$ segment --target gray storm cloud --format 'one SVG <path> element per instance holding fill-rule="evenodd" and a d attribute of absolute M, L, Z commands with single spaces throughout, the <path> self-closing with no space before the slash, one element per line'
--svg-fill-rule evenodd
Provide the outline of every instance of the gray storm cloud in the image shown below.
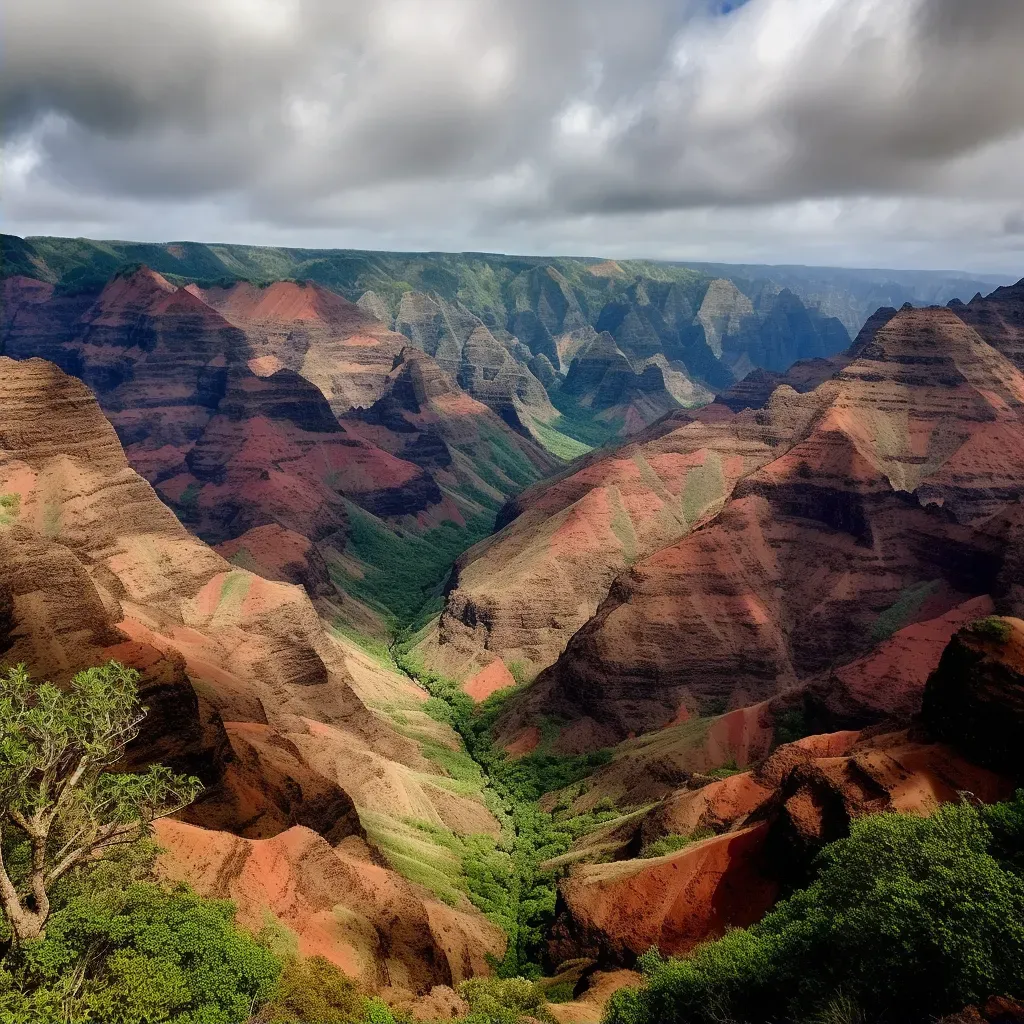
<path fill-rule="evenodd" d="M 777 237 L 780 259 L 827 244 L 840 259 L 879 259 L 908 238 L 953 262 L 1021 263 L 1013 224 L 1024 199 L 1024 1 L 1015 0 L 752 0 L 725 13 L 709 0 L 295 0 L 8 0 L 3 27 L 4 71 L 2 91 L 7 221 L 14 230 L 185 235 L 201 224 L 227 238 L 444 247 L 558 248 L 658 255 L 714 255 L 715 238 L 738 257 L 762 251 Z M 947 208 L 950 230 L 936 242 L 933 226 L 914 228 L 912 213 Z M 736 216 L 749 227 L 747 250 L 732 235 Z"/>

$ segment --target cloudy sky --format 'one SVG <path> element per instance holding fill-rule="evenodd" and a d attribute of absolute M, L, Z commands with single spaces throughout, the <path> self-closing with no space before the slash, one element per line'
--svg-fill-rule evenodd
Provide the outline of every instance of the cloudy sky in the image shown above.
<path fill-rule="evenodd" d="M 5 0 L 0 32 L 4 66 L 2 93 L 4 230 L 17 233 L 399 249 L 442 249 L 1024 272 L 1024 0 L 380 0 Z"/>

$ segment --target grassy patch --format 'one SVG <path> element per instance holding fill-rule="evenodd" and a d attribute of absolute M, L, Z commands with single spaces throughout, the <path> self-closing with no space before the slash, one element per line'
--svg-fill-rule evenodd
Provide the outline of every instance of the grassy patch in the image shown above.
<path fill-rule="evenodd" d="M 502 690 L 476 706 L 456 682 L 426 670 L 407 650 L 397 649 L 396 662 L 432 694 L 427 713 L 453 726 L 465 742 L 465 756 L 446 749 L 424 749 L 454 777 L 468 781 L 473 775 L 463 756 L 469 759 L 487 787 L 484 791 L 485 802 L 503 822 L 504 846 L 511 860 L 511 873 L 499 876 L 489 849 L 477 845 L 463 864 L 470 899 L 506 931 L 509 941 L 505 959 L 495 967 L 501 976 L 540 975 L 540 960 L 546 930 L 555 915 L 556 872 L 540 866 L 563 855 L 578 838 L 616 817 L 618 812 L 608 809 L 580 815 L 546 813 L 536 801 L 543 794 L 581 780 L 612 757 L 609 751 L 573 756 L 535 752 L 514 762 L 492 742 L 492 730 L 498 715 L 522 686 Z M 552 719 L 549 731 L 557 732 L 558 724 Z"/>
<path fill-rule="evenodd" d="M 621 419 L 614 419 L 610 421 L 598 420 L 591 411 L 579 405 L 572 396 L 557 391 L 552 397 L 552 402 L 560 414 L 560 418 L 550 425 L 566 436 L 591 448 L 599 448 L 616 439 L 624 424 Z"/>
<path fill-rule="evenodd" d="M 924 582 L 905 588 L 895 602 L 888 608 L 881 612 L 871 628 L 870 637 L 873 642 L 877 643 L 887 639 L 910 622 L 919 611 L 926 601 L 939 588 L 940 580 Z"/>
<path fill-rule="evenodd" d="M 364 575 L 359 579 L 337 562 L 330 564 L 330 574 L 336 585 L 384 615 L 393 626 L 417 628 L 440 609 L 443 585 L 454 561 L 464 550 L 489 533 L 493 526 L 493 518 L 485 514 L 468 521 L 464 528 L 448 521 L 420 535 L 390 528 L 369 513 L 352 504 L 348 504 L 350 531 L 346 554 L 353 556 L 365 567 Z"/>
<path fill-rule="evenodd" d="M 248 592 L 253 578 L 249 573 L 242 571 L 231 571 L 224 579 L 221 586 L 217 611 L 234 610 L 240 607 Z"/>
<path fill-rule="evenodd" d="M 968 629 L 971 634 L 1001 643 L 1006 643 L 1012 635 L 1012 628 L 1010 624 L 996 616 L 990 616 L 975 621 L 969 624 Z"/>
<path fill-rule="evenodd" d="M 367 636 L 357 631 L 339 617 L 335 617 L 330 626 L 331 632 L 338 637 L 342 637 L 354 644 L 384 667 L 392 670 L 397 669 L 388 642 L 380 638 Z"/>
<path fill-rule="evenodd" d="M 640 853 L 640 857 L 646 859 L 656 858 L 680 851 L 693 843 L 710 837 L 715 834 L 712 829 L 696 829 L 692 834 L 671 834 L 660 838 L 646 845 Z"/>
<path fill-rule="evenodd" d="M 532 429 L 536 438 L 546 450 L 557 457 L 567 462 L 586 454 L 591 451 L 594 447 L 563 433 L 547 423 L 534 419 L 532 423 Z"/>
<path fill-rule="evenodd" d="M 19 517 L 21 496 L 16 493 L 8 493 L 0 495 L 0 525 L 9 525 L 14 523 Z"/>

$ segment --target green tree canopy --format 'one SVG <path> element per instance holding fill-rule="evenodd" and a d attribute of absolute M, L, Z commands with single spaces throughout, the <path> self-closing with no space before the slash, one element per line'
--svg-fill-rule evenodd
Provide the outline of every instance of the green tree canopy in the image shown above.
<path fill-rule="evenodd" d="M 646 989 L 617 992 L 606 1013 L 606 1024 L 680 1024 L 684 1022 L 809 1020 L 826 1012 L 837 998 L 859 1007 L 869 1018 L 926 1022 L 998 993 L 1024 997 L 1024 879 L 1018 874 L 1024 842 L 1024 791 L 1012 803 L 981 810 L 967 804 L 945 806 L 927 819 L 893 813 L 866 817 L 853 824 L 850 837 L 825 848 L 816 881 L 780 904 L 756 926 L 734 931 L 683 959 L 662 960 L 655 954 L 641 959 L 648 974 Z"/>
<path fill-rule="evenodd" d="M 135 842 L 145 834 L 154 820 L 176 812 L 193 801 L 201 788 L 199 781 L 157 765 L 140 774 L 111 772 L 138 731 L 147 711 L 138 700 L 138 672 L 114 662 L 77 673 L 66 691 L 50 683 L 35 684 L 23 665 L 9 670 L 0 680 L 0 906 L 17 942 L 42 936 L 50 913 L 50 894 L 53 886 L 74 868 L 111 847 Z M 28 859 L 14 871 L 2 854 L 18 836 L 28 844 Z"/>

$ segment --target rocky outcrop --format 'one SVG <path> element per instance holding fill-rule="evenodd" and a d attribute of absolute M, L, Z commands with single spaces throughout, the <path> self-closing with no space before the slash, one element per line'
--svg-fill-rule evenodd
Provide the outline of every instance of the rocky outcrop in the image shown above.
<path fill-rule="evenodd" d="M 506 511 L 509 521 L 503 530 L 461 560 L 435 635 L 424 645 L 447 673 L 461 676 L 487 665 L 497 656 L 538 668 L 552 664 L 571 635 L 593 615 L 615 577 L 630 564 L 690 531 L 721 508 L 737 479 L 768 460 L 781 437 L 777 428 L 748 420 L 734 425 L 730 414 L 717 408 L 704 413 L 678 413 L 651 430 L 651 435 L 600 456 L 590 456 L 559 480 L 524 492 Z"/>
<path fill-rule="evenodd" d="M 40 351 L 57 359 L 67 371 L 92 384 L 133 465 L 193 532 L 270 579 L 302 582 L 313 596 L 338 602 L 343 618 L 380 630 L 372 611 L 352 601 L 338 583 L 362 572 L 349 558 L 343 572 L 329 572 L 328 563 L 346 557 L 353 505 L 367 511 L 386 532 L 396 523 L 416 534 L 445 523 L 479 534 L 482 522 L 513 493 L 555 468 L 556 460 L 467 395 L 426 356 L 415 373 L 435 378 L 433 404 L 416 425 L 395 407 L 396 365 L 409 362 L 405 339 L 358 306 L 314 284 L 281 281 L 262 288 L 244 282 L 225 288 L 175 288 L 160 275 L 141 267 L 114 277 L 100 291 L 72 301 L 49 285 L 20 278 L 8 279 L 5 336 L 13 355 L 22 358 Z M 270 537 L 286 538 L 289 553 L 269 551 Z M 364 420 L 355 405 L 373 410 Z M 504 360 L 512 357 L 491 338 Z M 370 419 L 385 429 L 366 428 Z"/>
<path fill-rule="evenodd" d="M 1024 621 L 1013 618 L 986 617 L 961 629 L 946 648 L 938 667 L 927 681 L 921 718 L 933 736 L 960 749 L 971 759 L 1017 779 L 1024 779 L 1020 756 L 1021 744 L 1024 740 Z"/>
<path fill-rule="evenodd" d="M 266 364 L 268 371 L 284 367 L 302 375 L 323 393 L 336 416 L 370 403 L 380 396 L 390 366 L 404 342 L 400 335 L 390 330 L 374 310 L 348 301 L 343 297 L 312 282 L 277 281 L 263 288 L 242 281 L 227 288 L 191 289 L 230 322 L 246 334 L 254 358 Z"/>
<path fill-rule="evenodd" d="M 1024 279 L 1014 285 L 999 288 L 986 297 L 978 295 L 966 304 L 957 300 L 950 301 L 949 307 L 957 316 L 970 326 L 991 345 L 1005 355 L 1020 369 L 1024 370 Z"/>
<path fill-rule="evenodd" d="M 755 409 L 765 408 L 774 390 L 784 384 L 801 393 L 811 391 L 839 372 L 862 353 L 873 341 L 876 335 L 897 313 L 896 308 L 882 307 L 869 317 L 853 342 L 846 350 L 827 357 L 806 358 L 795 361 L 783 372 L 759 368 L 755 369 L 717 396 L 715 400 L 738 412 L 746 408 Z"/>
<path fill-rule="evenodd" d="M 600 957 L 604 963 L 632 964 L 637 956 L 655 944 L 663 955 L 679 955 L 731 928 L 757 921 L 788 886 L 805 883 L 814 856 L 825 844 L 848 834 L 851 821 L 866 814 L 893 811 L 924 815 L 968 791 L 987 803 L 1006 798 L 1013 788 L 1007 779 L 972 764 L 948 747 L 912 739 L 904 731 L 867 737 L 848 732 L 814 737 L 780 747 L 755 770 L 715 782 L 697 781 L 672 793 L 645 815 L 628 819 L 634 838 L 619 845 L 617 861 L 576 866 L 559 886 L 558 915 L 548 950 L 554 962 L 577 956 Z M 678 852 L 656 857 L 636 857 L 651 840 L 667 835 L 695 837 Z"/>
<path fill-rule="evenodd" d="M 559 463 L 532 440 L 517 433 L 485 403 L 474 398 L 443 372 L 437 362 L 413 346 L 406 346 L 396 358 L 380 398 L 369 408 L 352 412 L 341 420 L 347 433 L 410 464 L 421 467 L 445 493 L 459 522 L 486 514 L 525 486 L 553 472 Z M 409 506 L 406 513 L 418 511 Z"/>
<path fill-rule="evenodd" d="M 439 297 L 409 291 L 402 296 L 395 327 L 419 348 L 435 358 L 440 367 L 460 384 L 468 394 L 486 404 L 515 429 L 528 434 L 535 419 L 545 424 L 557 416 L 544 387 L 527 366 L 525 360 L 516 358 L 492 333 L 484 323 L 461 304 L 448 302 Z M 527 359 L 531 351 L 527 342 Z"/>
<path fill-rule="evenodd" d="M 427 694 L 326 632 L 307 596 L 299 587 L 268 581 L 229 563 L 188 533 L 128 464 L 114 431 L 84 384 L 45 361 L 0 359 L 0 495 L 8 496 L 0 526 L 0 578 L 3 582 L 4 662 L 25 662 L 34 676 L 65 682 L 76 670 L 115 658 L 138 668 L 149 717 L 125 764 L 131 769 L 156 759 L 202 776 L 207 788 L 181 821 L 163 824 L 160 839 L 168 851 L 163 869 L 171 877 L 186 877 L 204 892 L 238 897 L 244 922 L 260 928 L 268 912 L 311 938 L 309 948 L 358 973 L 369 986 L 385 984 L 391 972 L 418 991 L 483 969 L 485 952 L 501 953 L 502 937 L 468 902 L 455 909 L 386 867 L 381 849 L 366 844 L 365 814 L 377 823 L 410 817 L 463 833 L 497 832 L 497 823 L 479 800 L 451 792 L 417 742 L 400 734 L 368 702 L 396 708 L 435 744 L 455 746 L 456 737 L 421 711 Z M 245 883 L 233 885 L 244 863 Z"/>
<path fill-rule="evenodd" d="M 549 564 L 542 556 L 564 535 L 555 576 L 533 577 L 530 594 L 593 595 L 608 584 L 608 597 L 585 626 L 534 603 L 550 644 L 563 622 L 577 630 L 559 660 L 503 718 L 502 735 L 509 742 L 539 714 L 555 714 L 568 723 L 559 742 L 565 750 L 616 739 L 674 721 L 681 712 L 706 714 L 756 702 L 854 659 L 909 622 L 942 615 L 960 603 L 998 588 L 1006 542 L 987 528 L 985 519 L 1021 497 L 1024 378 L 1014 365 L 946 309 L 904 310 L 864 340 L 859 356 L 811 393 L 779 387 L 763 413 L 701 412 L 683 429 L 662 434 L 639 449 L 647 466 L 657 465 L 649 453 L 687 440 L 704 449 L 713 425 L 720 468 L 742 438 L 760 440 L 754 463 L 733 462 L 735 478 L 723 473 L 716 503 L 701 503 L 707 524 L 692 532 L 677 526 L 679 539 L 643 555 L 635 518 L 618 515 L 605 482 L 639 445 L 593 460 L 579 472 L 519 502 L 525 512 L 461 568 L 438 629 L 436 658 L 477 647 L 517 659 L 534 654 L 524 642 L 531 619 L 507 616 L 515 591 L 487 592 L 487 580 L 507 567 L 517 582 Z M 633 460 L 639 492 L 659 511 L 677 490 Z M 614 582 L 599 573 L 606 550 L 627 565 L 630 544 L 636 563 Z M 565 582 L 574 549 L 586 552 L 587 574 Z M 614 541 L 598 540 L 602 522 Z"/>

